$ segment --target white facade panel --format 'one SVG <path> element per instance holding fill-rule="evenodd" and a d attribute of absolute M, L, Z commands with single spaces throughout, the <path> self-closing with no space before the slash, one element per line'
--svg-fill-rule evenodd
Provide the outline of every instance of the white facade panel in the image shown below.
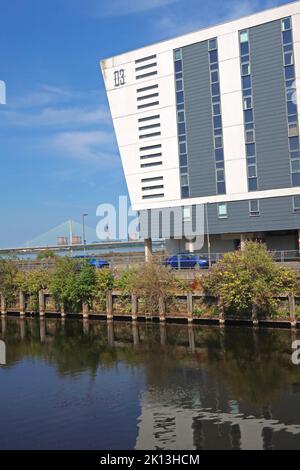
<path fill-rule="evenodd" d="M 240 65 L 238 31 L 293 15 L 293 30 L 295 45 L 295 64 L 298 81 L 300 80 L 300 1 L 246 17 L 189 34 L 156 44 L 109 59 L 102 62 L 102 70 L 130 196 L 135 210 L 139 209 L 218 202 L 300 194 L 300 188 L 290 188 L 268 191 L 248 192 L 244 128 L 243 105 Z M 174 76 L 173 49 L 214 38 L 218 37 L 218 45 L 225 167 L 227 194 L 181 200 L 177 127 L 176 98 Z M 141 178 L 150 176 L 164 176 L 164 198 L 160 200 L 142 199 Z M 160 115 L 161 128 L 153 128 L 149 133 L 160 131 L 162 136 L 141 139 L 139 128 L 151 124 L 151 120 L 140 124 L 137 119 L 151 117 L 151 115 Z M 154 150 L 153 153 L 162 153 L 162 157 L 140 160 L 141 155 L 151 155 L 151 150 L 140 152 L 141 147 L 161 144 L 161 150 Z M 162 161 L 162 166 L 142 168 L 141 165 L 150 162 Z M 137 101 L 137 97 L 157 92 L 160 96 Z M 148 108 L 137 109 L 139 105 L 153 102 L 159 101 L 158 105 Z M 159 89 L 137 91 L 157 84 Z M 137 76 L 153 72 L 158 74 L 136 79 Z M 153 63 L 151 67 L 136 71 L 136 69 Z M 137 59 L 145 59 L 137 63 Z"/>
<path fill-rule="evenodd" d="M 242 96 L 241 90 L 236 92 L 225 94 L 221 94 L 222 115 L 223 119 L 223 128 L 234 126 L 239 126 L 243 125 L 244 121 L 243 113 Z"/>
<path fill-rule="evenodd" d="M 235 159 L 231 160 L 225 160 L 225 165 L 226 185 L 227 193 L 232 195 L 235 194 L 247 193 L 248 188 L 247 175 L 247 168 L 246 159 Z"/>
<path fill-rule="evenodd" d="M 232 93 L 237 91 L 241 91 L 242 87 L 241 83 L 241 79 L 240 58 L 235 58 L 233 59 L 229 59 L 225 61 L 219 63 L 220 77 L 220 83 L 221 93 L 224 94 Z"/>

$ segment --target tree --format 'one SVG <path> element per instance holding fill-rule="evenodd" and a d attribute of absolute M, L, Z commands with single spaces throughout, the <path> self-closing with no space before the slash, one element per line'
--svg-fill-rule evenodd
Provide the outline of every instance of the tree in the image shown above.
<path fill-rule="evenodd" d="M 16 284 L 16 278 L 18 270 L 16 260 L 11 258 L 0 258 L 0 292 L 4 297 L 8 304 L 13 304 L 16 298 L 16 291 L 17 293 Z"/>
<path fill-rule="evenodd" d="M 64 257 L 64 258 L 56 258 L 54 271 L 50 279 L 49 287 L 57 304 L 70 310 L 75 312 L 80 310 L 83 302 L 89 305 L 91 305 L 95 296 L 97 282 L 95 268 L 86 260 L 81 260 Z"/>
<path fill-rule="evenodd" d="M 297 277 L 295 273 L 287 269 L 275 262 L 264 244 L 253 242 L 247 242 L 244 250 L 225 254 L 222 260 L 217 263 L 209 274 L 203 278 L 203 284 L 206 291 L 211 295 L 218 297 L 224 309 L 235 314 L 243 314 L 248 313 L 254 308 L 262 313 L 267 314 L 275 312 L 278 306 L 278 301 L 276 297 L 293 293 L 297 290 Z"/>

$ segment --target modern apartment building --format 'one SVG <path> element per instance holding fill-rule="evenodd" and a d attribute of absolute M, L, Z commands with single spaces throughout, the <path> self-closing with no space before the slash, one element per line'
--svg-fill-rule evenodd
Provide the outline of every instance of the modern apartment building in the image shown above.
<path fill-rule="evenodd" d="M 153 226 L 162 234 L 160 226 L 173 210 L 182 211 L 184 221 L 193 225 L 198 208 L 203 207 L 205 231 L 210 235 L 211 251 L 224 252 L 238 247 L 241 240 L 254 238 L 264 240 L 271 250 L 300 250 L 300 152 L 299 148 L 300 82 L 300 1 L 272 9 L 155 44 L 102 61 L 101 66 L 125 175 L 133 208 L 140 212 L 141 232 L 145 239 L 151 239 Z M 172 252 L 184 251 L 187 247 L 185 237 L 177 237 L 172 222 L 169 239 Z M 208 250 L 206 241 L 201 251 Z"/>

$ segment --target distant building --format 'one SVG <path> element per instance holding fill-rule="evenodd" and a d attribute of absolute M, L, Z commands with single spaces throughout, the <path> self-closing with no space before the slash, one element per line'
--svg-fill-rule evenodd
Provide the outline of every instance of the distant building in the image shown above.
<path fill-rule="evenodd" d="M 288 4 L 152 45 L 102 61 L 101 65 L 112 116 L 133 209 L 140 212 L 141 232 L 146 239 L 150 239 L 147 222 L 154 218 L 162 223 L 169 208 L 182 210 L 184 217 L 194 221 L 196 207 L 206 205 L 205 231 L 211 233 L 211 251 L 222 252 L 237 248 L 242 240 L 250 238 L 264 240 L 271 250 L 299 250 L 300 236 L 300 184 L 299 107 L 296 82 L 300 80 L 300 1 Z M 177 240 L 169 233 L 173 251 L 181 251 L 186 246 L 185 239 Z M 161 210 L 162 218 L 156 217 Z M 205 243 L 203 250 L 209 249 Z"/>

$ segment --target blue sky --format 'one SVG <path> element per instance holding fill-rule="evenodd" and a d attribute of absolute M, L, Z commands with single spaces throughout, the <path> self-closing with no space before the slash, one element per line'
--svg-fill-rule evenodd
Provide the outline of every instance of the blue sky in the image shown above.
<path fill-rule="evenodd" d="M 289 2 L 280 0 L 200 0 L 0 0 L 0 79 L 7 83 L 7 106 L 0 106 L 0 157 L 1 161 L 0 186 L 0 247 L 17 246 L 70 218 L 80 220 L 83 212 L 89 213 L 88 224 L 93 227 L 97 224 L 96 208 L 100 203 L 109 202 L 116 203 L 118 195 L 127 194 L 127 190 L 113 130 L 99 66 L 99 60 L 119 53 L 226 20 Z"/>

